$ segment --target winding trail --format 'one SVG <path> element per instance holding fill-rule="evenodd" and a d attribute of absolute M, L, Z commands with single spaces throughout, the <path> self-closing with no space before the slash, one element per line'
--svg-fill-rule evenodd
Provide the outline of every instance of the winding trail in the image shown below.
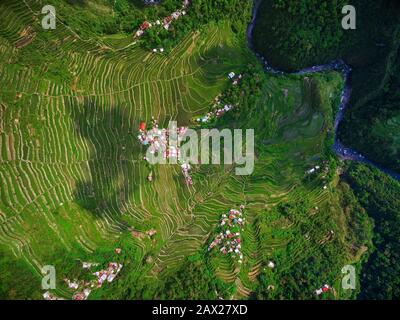
<path fill-rule="evenodd" d="M 339 110 L 336 115 L 334 123 L 334 130 L 335 134 L 334 143 L 332 147 L 338 157 L 342 160 L 350 160 L 371 165 L 395 179 L 400 181 L 400 174 L 394 172 L 375 163 L 368 159 L 358 152 L 350 148 L 344 146 L 339 140 L 337 134 L 338 128 L 341 121 L 343 119 L 344 113 L 350 99 L 352 89 L 351 86 L 350 79 L 352 68 L 341 59 L 335 60 L 327 64 L 308 67 L 295 72 L 288 73 L 275 69 L 269 65 L 266 59 L 260 54 L 254 48 L 252 35 L 257 16 L 258 9 L 261 3 L 261 0 L 254 0 L 252 19 L 247 29 L 247 39 L 249 48 L 253 51 L 263 65 L 265 72 L 272 74 L 284 75 L 285 74 L 296 74 L 300 75 L 331 71 L 337 71 L 342 73 L 344 79 L 345 85 L 341 95 Z"/>

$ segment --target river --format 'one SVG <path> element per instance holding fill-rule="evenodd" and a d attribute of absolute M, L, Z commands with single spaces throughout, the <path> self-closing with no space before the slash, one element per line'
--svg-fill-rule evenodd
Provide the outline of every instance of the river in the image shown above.
<path fill-rule="evenodd" d="M 299 74 L 299 75 L 330 71 L 337 71 L 342 73 L 344 80 L 344 87 L 342 93 L 338 112 L 337 112 L 334 123 L 334 131 L 335 135 L 334 139 L 334 143 L 332 147 L 334 151 L 341 160 L 350 160 L 371 165 L 394 178 L 395 179 L 400 181 L 400 174 L 394 172 L 375 163 L 364 156 L 360 153 L 350 148 L 346 147 L 339 141 L 337 133 L 339 125 L 344 116 L 344 112 L 350 99 L 351 93 L 351 86 L 350 79 L 352 68 L 343 61 L 339 59 L 326 64 L 308 67 L 292 73 L 287 73 L 276 69 L 269 65 L 266 59 L 256 51 L 253 45 L 252 36 L 259 6 L 262 0 L 254 0 L 252 18 L 247 30 L 247 39 L 249 48 L 254 52 L 264 67 L 265 72 L 272 74 Z"/>

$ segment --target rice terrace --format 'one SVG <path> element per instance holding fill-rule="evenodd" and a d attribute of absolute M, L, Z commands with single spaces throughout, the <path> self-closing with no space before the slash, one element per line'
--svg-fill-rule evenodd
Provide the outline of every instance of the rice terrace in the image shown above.
<path fill-rule="evenodd" d="M 218 300 L 399 299 L 399 233 L 396 222 L 400 222 L 399 111 L 398 87 L 400 12 L 396 3 L 353 1 L 358 13 L 357 31 L 341 29 L 343 0 L 321 7 L 313 1 L 187 0 L 142 1 L 138 0 L 1 0 L 0 11 L 0 299 L 131 300 Z M 229 146 L 223 134 L 210 142 L 218 147 L 216 162 L 182 160 L 181 143 L 187 141 L 187 133 L 208 129 L 212 132 L 244 132 L 238 142 L 235 135 L 233 156 L 253 156 L 254 166 L 248 173 L 237 174 L 244 165 L 224 157 Z M 319 29 L 296 24 L 299 20 L 293 18 L 285 30 L 279 29 L 286 11 L 318 24 L 317 16 L 326 17 L 327 42 L 313 41 Z M 376 5 L 391 14 L 387 23 L 367 20 Z M 388 28 L 374 44 L 365 41 L 365 33 L 372 28 Z M 176 162 L 154 163 L 148 160 L 148 152 Z M 311 48 L 307 57 L 303 57 L 305 41 Z M 171 120 L 178 125 L 168 132 Z M 371 76 L 368 85 L 359 80 Z M 253 138 L 254 150 L 246 148 Z"/>

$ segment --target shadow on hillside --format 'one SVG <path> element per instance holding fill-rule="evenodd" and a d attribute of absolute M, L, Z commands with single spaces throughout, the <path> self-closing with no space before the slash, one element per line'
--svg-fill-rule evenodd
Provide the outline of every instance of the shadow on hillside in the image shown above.
<path fill-rule="evenodd" d="M 77 183 L 75 194 L 75 201 L 84 208 L 90 211 L 97 217 L 102 217 L 106 214 L 114 216 L 124 213 L 127 207 L 127 203 L 134 192 L 138 190 L 139 181 L 138 177 L 139 173 L 138 160 L 140 152 L 139 145 L 136 141 L 136 127 L 135 122 L 129 119 L 128 110 L 120 107 L 99 107 L 94 98 L 85 98 L 84 103 L 72 108 L 72 115 L 75 125 L 75 133 L 84 140 L 89 152 L 89 159 L 87 163 L 87 172 L 83 166 L 85 179 Z M 87 160 L 87 155 L 80 155 L 78 160 Z"/>
<path fill-rule="evenodd" d="M 144 162 L 139 160 L 144 153 L 137 141 L 137 129 L 140 119 L 133 119 L 127 106 L 109 106 L 99 97 L 87 97 L 79 104 L 70 104 L 69 108 L 75 127 L 75 134 L 84 140 L 86 149 L 83 154 L 80 148 L 76 160 L 81 163 L 85 177 L 77 183 L 74 199 L 79 205 L 93 213 L 95 217 L 113 216 L 122 214 L 128 210 L 143 178 L 143 171 Z M 235 54 L 233 48 L 226 46 L 211 49 L 205 53 L 203 62 L 199 63 L 207 77 L 207 85 L 214 85 L 221 76 L 227 76 L 227 66 L 223 64 L 235 65 Z M 161 113 L 157 115 L 161 126 L 166 127 L 169 120 L 177 120 L 180 125 L 186 125 L 192 113 L 182 108 L 178 114 Z M 141 173 L 138 166 L 142 166 Z M 199 95 L 205 92 L 198 92 Z M 172 106 L 167 107 L 172 110 Z"/>
<path fill-rule="evenodd" d="M 67 0 L 67 3 L 71 5 L 76 5 L 80 6 L 84 7 L 82 6 L 87 6 L 88 2 L 87 0 Z"/>

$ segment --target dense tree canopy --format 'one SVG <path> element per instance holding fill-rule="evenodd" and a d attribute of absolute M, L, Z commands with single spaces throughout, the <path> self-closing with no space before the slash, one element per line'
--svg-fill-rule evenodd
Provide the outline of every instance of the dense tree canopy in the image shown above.
<path fill-rule="evenodd" d="M 400 100 L 396 89 L 399 85 L 398 72 L 399 60 L 395 58 L 398 54 L 400 23 L 400 3 L 396 1 L 372 1 L 356 0 L 351 3 L 356 8 L 356 30 L 344 30 L 341 24 L 343 16 L 342 9 L 348 2 L 341 0 L 266 0 L 261 3 L 254 31 L 254 44 L 257 50 L 262 53 L 273 67 L 292 71 L 308 66 L 326 63 L 339 58 L 343 59 L 353 68 L 352 77 L 352 96 L 343 122 L 339 130 L 340 139 L 345 145 L 360 151 L 372 160 L 386 167 L 400 172 L 399 153 L 399 124 Z"/>
<path fill-rule="evenodd" d="M 367 166 L 357 164 L 350 167 L 345 177 L 352 187 L 359 200 L 373 219 L 375 224 L 373 241 L 376 248 L 364 268 L 361 281 L 361 292 L 360 297 L 364 299 L 400 299 L 400 266 L 399 262 L 400 256 L 400 183 L 375 169 Z"/>

